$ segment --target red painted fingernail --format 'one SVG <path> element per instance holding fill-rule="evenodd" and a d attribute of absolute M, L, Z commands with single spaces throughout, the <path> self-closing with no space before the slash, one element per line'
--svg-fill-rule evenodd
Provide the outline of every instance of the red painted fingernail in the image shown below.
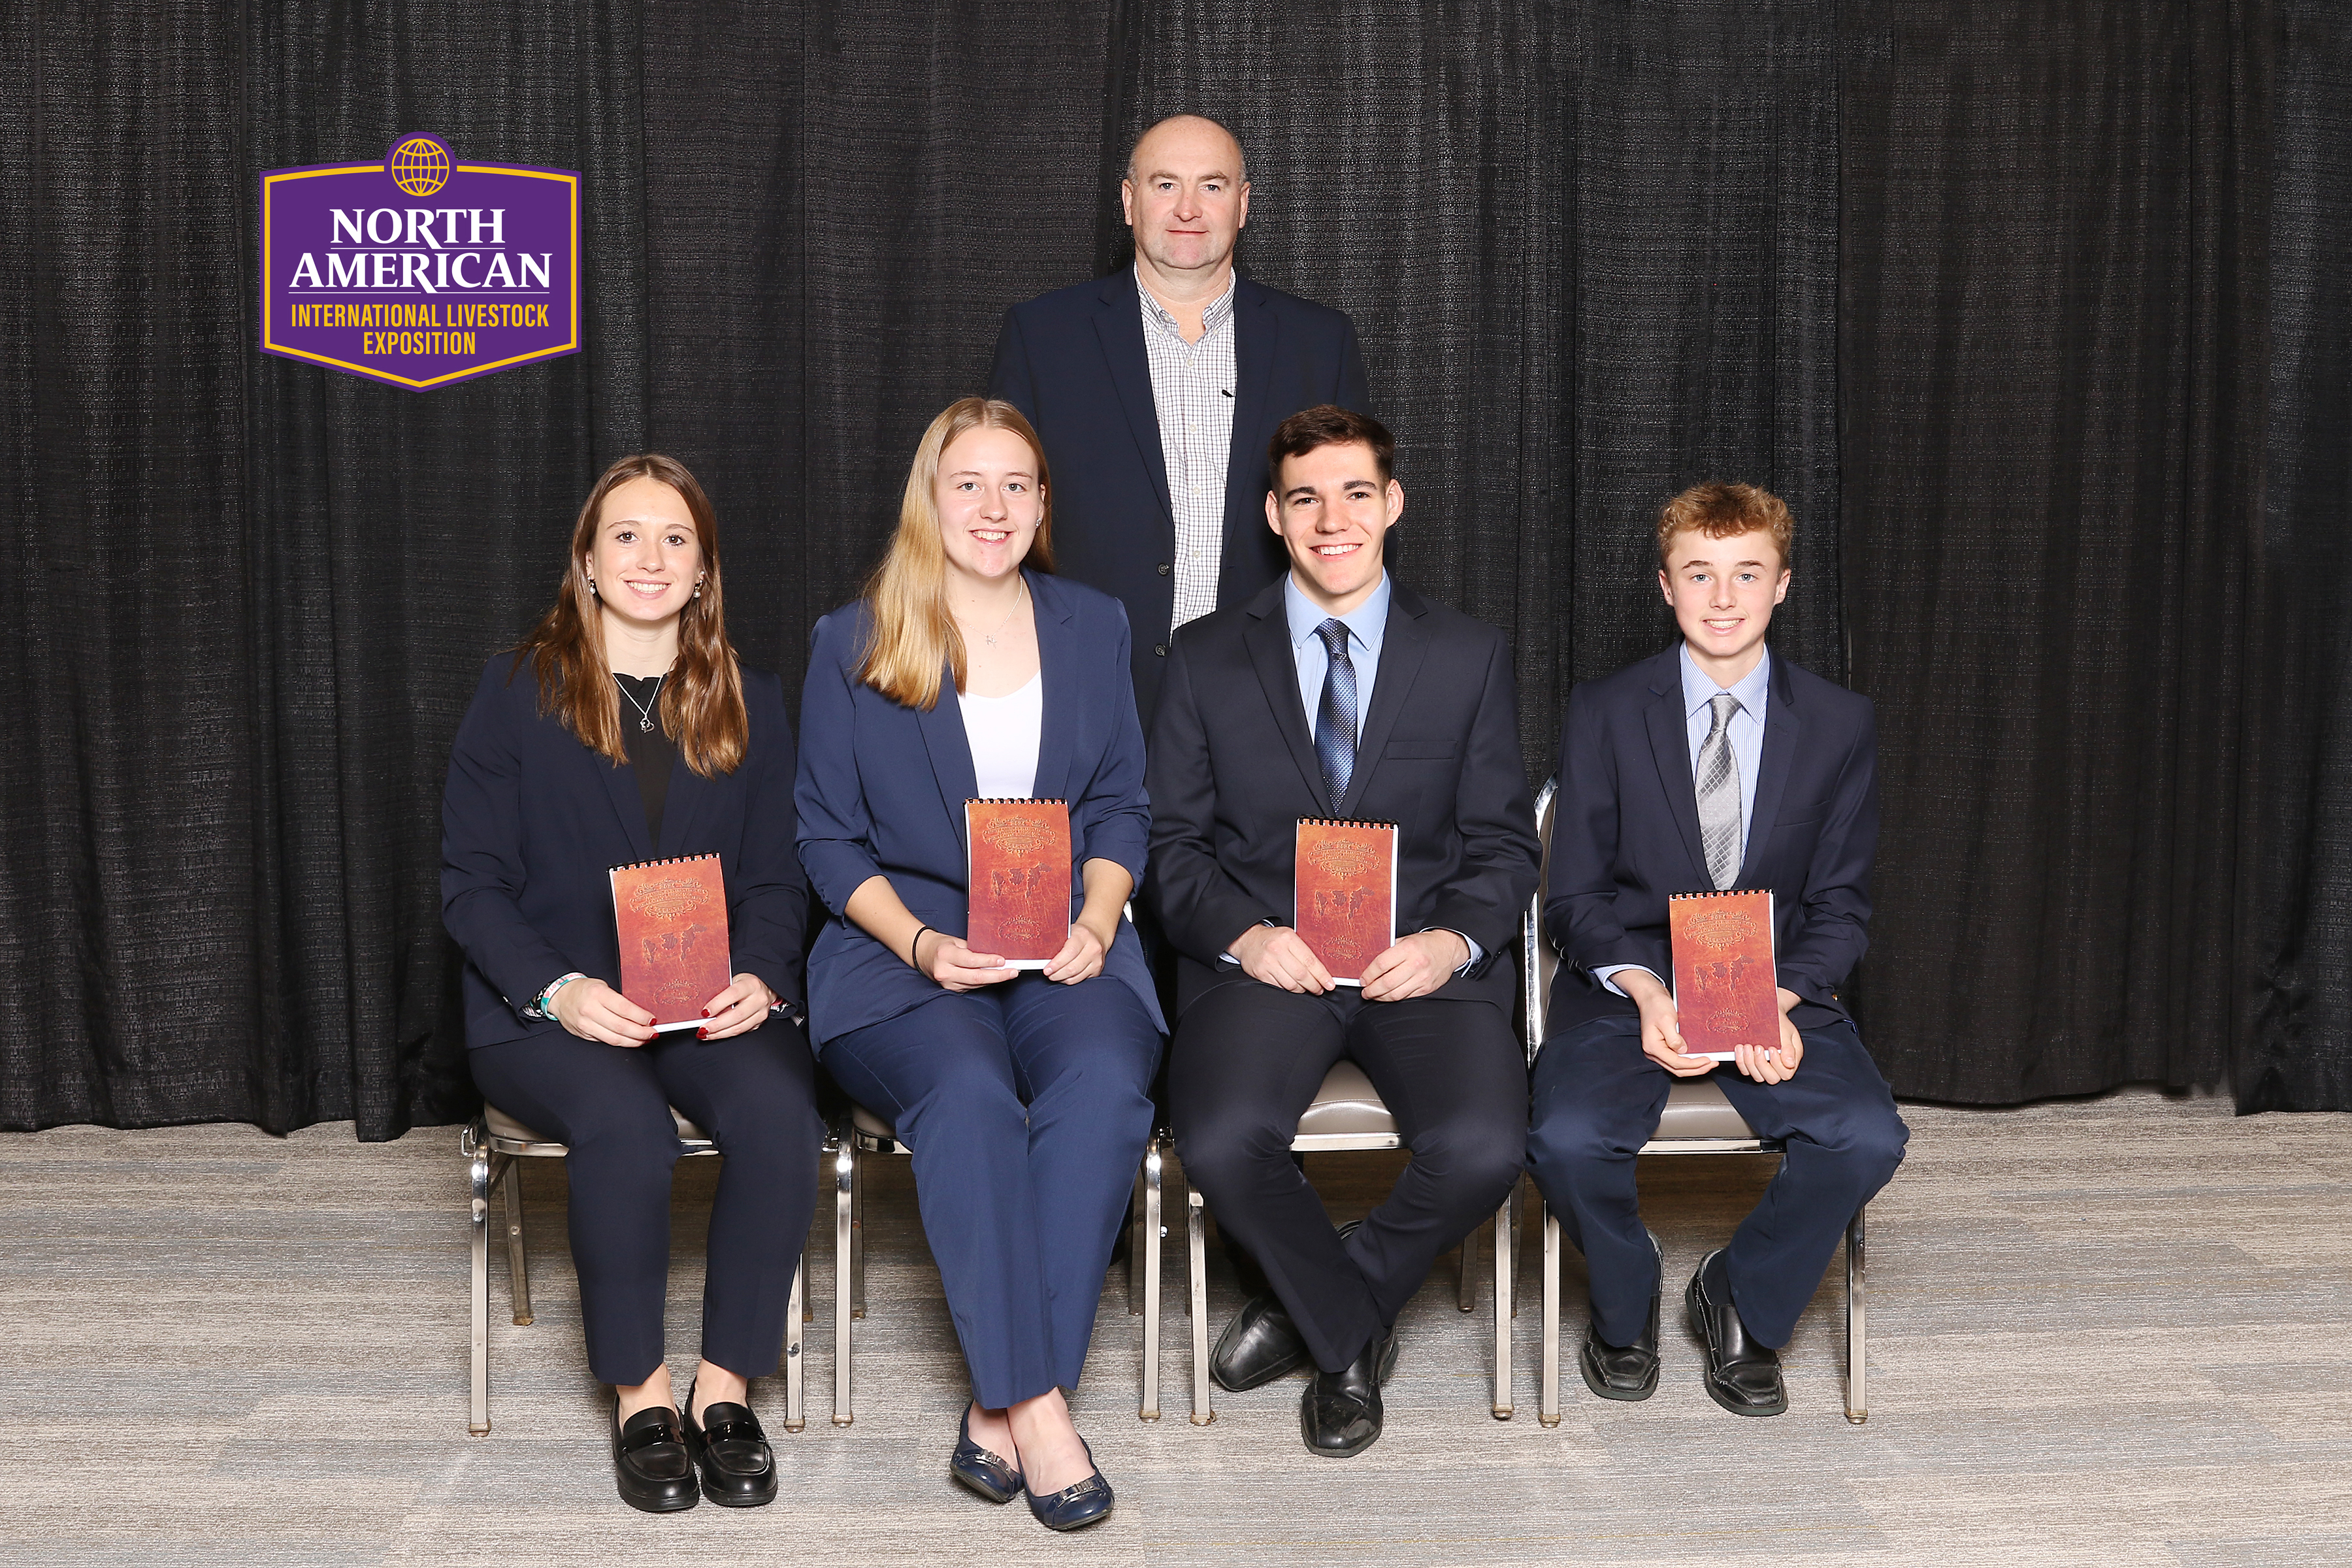
<path fill-rule="evenodd" d="M 707 1029 L 703 1028 L 698 1028 L 697 1035 L 698 1040 L 707 1041 L 709 1037 Z"/>

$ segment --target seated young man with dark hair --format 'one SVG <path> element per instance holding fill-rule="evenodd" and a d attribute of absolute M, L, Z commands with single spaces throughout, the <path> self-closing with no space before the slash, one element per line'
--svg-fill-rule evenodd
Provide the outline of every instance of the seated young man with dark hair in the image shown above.
<path fill-rule="evenodd" d="M 1908 1134 L 1836 991 L 1864 952 L 1877 815 L 1872 704 L 1768 651 L 1764 633 L 1790 583 L 1790 511 L 1779 499 L 1747 484 L 1706 483 L 1675 497 L 1659 521 L 1660 585 L 1683 635 L 1679 646 L 1571 691 L 1564 721 L 1543 923 L 1561 956 L 1535 1074 L 1528 1159 L 1538 1183 L 1588 1264 L 1591 1315 L 1579 1365 L 1589 1388 L 1604 1399 L 1643 1400 L 1656 1388 L 1663 1257 L 1638 1214 L 1634 1156 L 1655 1129 L 1672 1081 L 1717 1070 L 1716 1061 L 1685 1055 L 1672 993 L 1667 900 L 1675 893 L 1763 888 L 1773 891 L 1780 1021 L 1777 1043 L 1739 1046 L 1720 1089 L 1759 1136 L 1787 1141 L 1783 1165 L 1728 1246 L 1706 1254 L 1685 1292 L 1691 1330 L 1706 1344 L 1706 1392 L 1733 1414 L 1771 1416 L 1787 1408 L 1779 1358 L 1852 1215 L 1894 1175 Z"/>
<path fill-rule="evenodd" d="M 1255 1257 L 1273 1292 L 1249 1300 L 1218 1341 L 1211 1371 L 1227 1390 L 1251 1389 L 1314 1362 L 1300 1413 L 1309 1450 L 1342 1458 L 1369 1447 L 1382 1428 L 1380 1384 L 1394 1363 L 1394 1321 L 1433 1261 L 1500 1204 L 1521 1170 L 1528 1079 L 1511 1023 L 1514 931 L 1538 875 L 1532 812 L 1516 728 L 1510 649 L 1498 631 L 1419 596 L 1386 575 L 1382 544 L 1402 509 L 1390 434 L 1370 417 L 1326 405 L 1290 416 L 1270 443 L 1267 518 L 1290 557 L 1287 575 L 1244 604 L 1188 623 L 1176 636 L 1148 755 L 1154 820 L 1147 889 L 1179 960 L 1179 1018 L 1168 1089 L 1178 1152 L 1224 1231 Z M 1297 824 L 1318 817 L 1395 823 L 1394 941 L 1344 987 L 1294 927 Z M 1287 1149 L 1327 1071 L 1344 1057 L 1360 1064 L 1395 1118 L 1412 1159 L 1388 1198 L 1358 1226 L 1337 1231 Z"/>

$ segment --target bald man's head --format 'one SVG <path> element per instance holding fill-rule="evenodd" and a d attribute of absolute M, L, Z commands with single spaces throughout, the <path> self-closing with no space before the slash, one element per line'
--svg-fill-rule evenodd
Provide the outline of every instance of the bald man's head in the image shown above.
<path fill-rule="evenodd" d="M 1247 180 L 1243 151 L 1237 138 L 1223 124 L 1203 116 L 1181 112 L 1162 119 L 1146 129 L 1132 144 L 1125 175 L 1129 184 L 1137 181 L 1139 161 L 1154 139 L 1164 134 L 1189 142 L 1196 138 L 1221 138 L 1229 153 L 1229 173 L 1236 184 L 1245 184 Z"/>
<path fill-rule="evenodd" d="M 1240 143 L 1223 126 L 1202 116 L 1185 114 L 1162 119 L 1137 139 L 1121 189 L 1123 209 L 1134 238 L 1139 268 L 1154 289 L 1179 286 L 1179 294 L 1223 277 L 1230 267 L 1233 249 L 1247 216 L 1248 191 Z"/>

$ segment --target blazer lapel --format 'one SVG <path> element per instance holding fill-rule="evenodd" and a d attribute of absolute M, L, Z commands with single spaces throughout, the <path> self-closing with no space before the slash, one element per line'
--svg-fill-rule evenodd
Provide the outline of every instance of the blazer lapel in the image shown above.
<path fill-rule="evenodd" d="M 1695 783 L 1678 666 L 1671 654 L 1664 658 L 1651 685 L 1653 699 L 1644 710 L 1649 736 L 1662 786 L 1693 866 L 1703 873 L 1706 864 L 1696 812 Z"/>
<path fill-rule="evenodd" d="M 1131 269 L 1107 279 L 1095 321 L 1111 380 L 1124 411 L 1165 521 L 1172 531 L 1173 515 L 1140 316 L 1140 301 Z"/>
<path fill-rule="evenodd" d="M 1043 706 L 1039 751 L 1033 793 L 1039 797 L 1069 800 L 1076 713 L 1076 695 L 1082 688 L 1080 655 L 1070 601 L 1051 580 L 1030 574 L 1040 657 Z"/>
<path fill-rule="evenodd" d="M 603 755 L 582 748 L 587 765 L 604 775 L 604 782 L 629 844 L 633 862 L 655 858 L 657 850 L 648 833 L 643 799 L 634 769 L 616 766 Z"/>
<path fill-rule="evenodd" d="M 1428 647 L 1428 635 L 1419 624 L 1427 605 L 1391 579 L 1390 605 L 1370 710 L 1361 725 L 1354 768 L 1340 809 L 1342 816 L 1351 813 L 1361 800 L 1400 714 L 1410 699 L 1412 686 Z"/>
<path fill-rule="evenodd" d="M 1768 679 L 1767 714 L 1756 789 L 1748 819 L 1739 883 L 1748 883 L 1748 869 L 1766 847 L 1771 824 L 1775 823 L 1792 760 L 1801 741 L 1802 723 L 1792 700 L 1792 687 L 1780 659 L 1774 658 Z"/>
<path fill-rule="evenodd" d="M 929 711 L 916 714 L 943 805 L 959 841 L 969 854 L 964 803 L 977 795 L 976 773 L 950 669 L 943 668 L 940 698 Z"/>
<path fill-rule="evenodd" d="M 1281 323 L 1279 313 L 1268 308 L 1265 291 L 1244 278 L 1237 281 L 1234 321 L 1235 368 L 1234 406 L 1227 468 L 1226 532 L 1228 539 L 1254 539 L 1253 530 L 1264 530 L 1263 497 L 1266 490 L 1265 415 Z"/>
<path fill-rule="evenodd" d="M 1283 583 L 1278 582 L 1258 595 L 1245 609 L 1251 619 L 1243 638 L 1279 731 L 1311 794 L 1327 813 L 1336 814 L 1337 806 L 1328 796 L 1299 696 L 1297 671 L 1289 640 L 1287 621 L 1282 611 Z"/>

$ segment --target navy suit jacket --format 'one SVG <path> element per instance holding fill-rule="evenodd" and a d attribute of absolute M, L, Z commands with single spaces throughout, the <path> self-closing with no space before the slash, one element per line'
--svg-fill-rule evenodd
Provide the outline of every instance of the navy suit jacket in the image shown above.
<path fill-rule="evenodd" d="M 1463 933 L 1484 948 L 1482 962 L 1431 994 L 1484 1000 L 1510 1010 L 1515 994 L 1514 934 L 1538 881 L 1538 844 L 1517 726 L 1510 647 L 1498 630 L 1393 584 L 1379 665 L 1346 795 L 1330 800 L 1316 757 L 1278 581 L 1244 605 L 1195 620 L 1179 630 L 1151 743 L 1153 910 L 1181 956 L 1178 984 L 1182 1003 L 1241 973 L 1220 958 L 1236 937 L 1262 920 L 1294 924 L 1296 825 L 1299 818 L 1342 817 L 1398 823 L 1397 931 L 1400 935 L 1438 926 Z"/>
<path fill-rule="evenodd" d="M 860 885 L 882 874 L 911 913 L 933 929 L 960 937 L 968 932 L 966 802 L 979 795 L 976 773 L 952 680 L 943 675 L 940 699 L 928 713 L 892 700 L 856 678 L 871 616 L 862 599 L 823 617 L 814 629 L 802 713 L 804 739 L 796 789 L 800 855 L 818 894 L 833 915 L 817 936 L 808 964 L 812 1033 L 818 1044 L 898 1016 L 946 992 L 845 917 L 844 906 Z M 1088 858 L 1113 860 L 1142 882 L 1150 821 L 1140 732 L 1127 674 L 1129 636 L 1119 604 L 1085 587 L 1030 571 L 1043 683 L 1043 718 L 1034 795 L 1068 802 L 1073 842 L 1072 918 L 1084 904 L 1080 868 Z M 1133 989 L 1158 1026 L 1164 1026 L 1138 937 L 1123 921 L 1103 971 Z"/>
<path fill-rule="evenodd" d="M 457 737 L 445 788 L 442 895 L 445 924 L 467 957 L 462 985 L 467 1044 L 472 1047 L 562 1032 L 560 1023 L 520 1016 L 550 981 L 573 970 L 619 986 L 618 940 L 608 868 L 618 864 L 713 852 L 719 854 L 728 900 L 731 973 L 754 973 L 790 1005 L 798 1001 L 808 894 L 793 847 L 793 739 L 777 676 L 747 668 L 740 671 L 750 733 L 744 760 L 733 773 L 707 780 L 678 760 L 667 785 L 660 844 L 651 842 L 634 766 L 614 764 L 582 743 L 556 716 L 539 712 L 539 688 L 528 658 L 501 654 L 488 662 Z"/>
<path fill-rule="evenodd" d="M 1702 846 L 1677 647 L 1572 690 L 1564 718 L 1544 910 L 1545 929 L 1563 959 L 1551 994 L 1546 1031 L 1554 1037 L 1598 1016 L 1635 1015 L 1636 1005 L 1592 979 L 1591 970 L 1617 964 L 1638 964 L 1672 982 L 1666 900 L 1675 893 L 1712 890 Z M 1774 894 L 1779 984 L 1804 999 L 1790 1013 L 1801 1030 L 1850 1019 L 1838 992 L 1866 948 L 1870 879 L 1878 822 L 1874 709 L 1869 700 L 1811 674 L 1776 651 L 1771 660 L 1763 743 L 1738 889 L 1769 889 Z"/>
<path fill-rule="evenodd" d="M 990 394 L 1020 407 L 1045 443 L 1057 571 L 1120 599 L 1139 633 L 1133 645 L 1133 683 L 1147 726 L 1160 689 L 1173 610 L 1174 523 L 1134 273 L 1126 268 L 1012 307 L 1003 317 L 990 376 Z M 1348 315 L 1238 278 L 1234 310 L 1236 382 L 1217 597 L 1220 609 L 1244 603 L 1287 569 L 1284 548 L 1265 520 L 1267 447 L 1280 421 L 1303 408 L 1329 404 L 1369 413 L 1370 395 L 1353 326 Z"/>

